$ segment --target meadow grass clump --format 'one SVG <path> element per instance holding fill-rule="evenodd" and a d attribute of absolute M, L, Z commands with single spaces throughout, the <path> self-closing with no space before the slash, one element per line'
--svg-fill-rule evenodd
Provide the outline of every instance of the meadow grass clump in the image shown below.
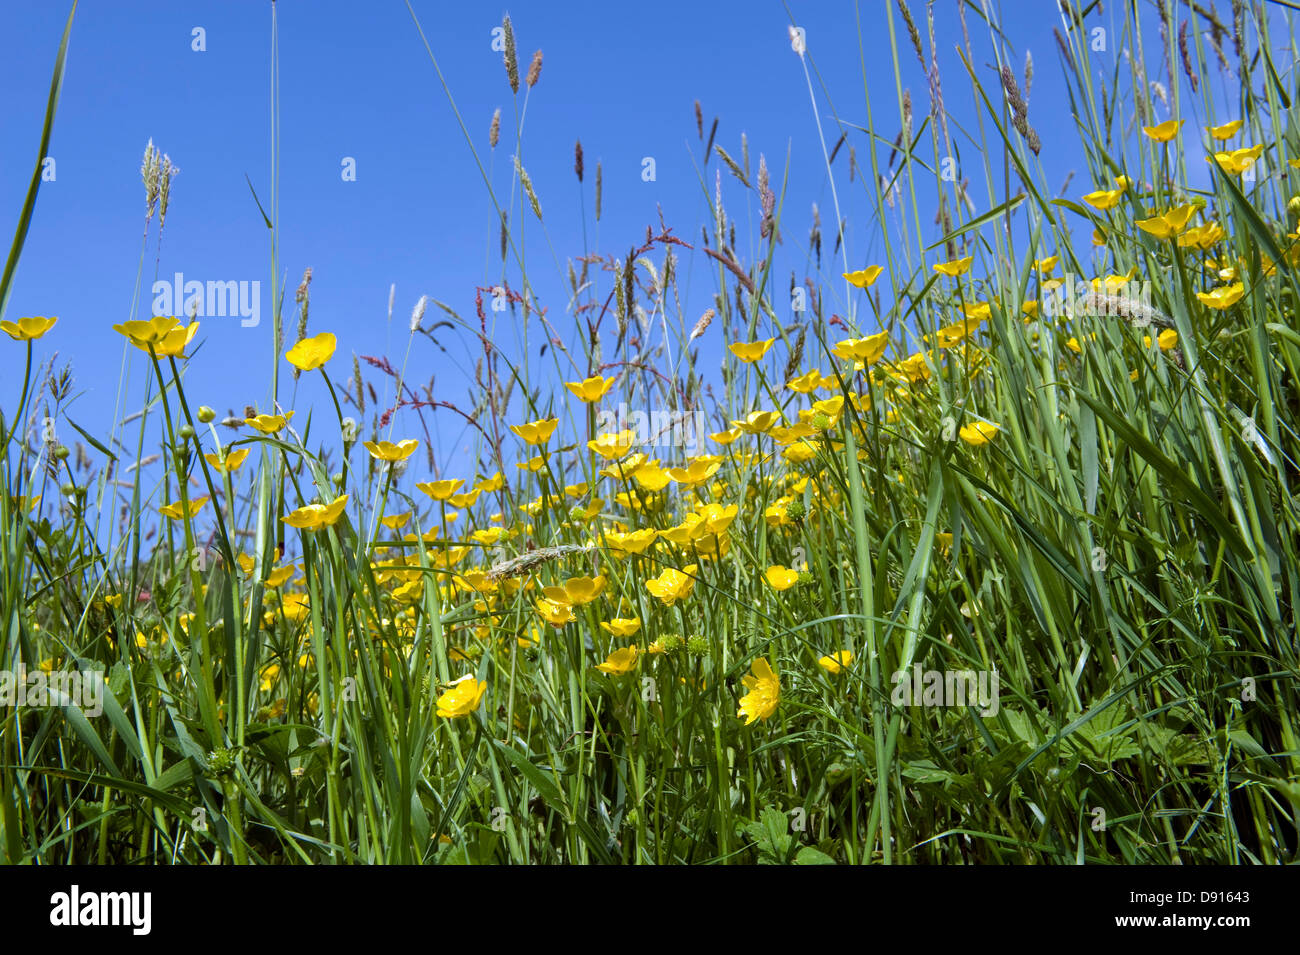
<path fill-rule="evenodd" d="M 1242 3 L 1228 27 L 1195 4 L 1163 36 L 1166 72 L 1156 94 L 1136 6 L 1117 14 L 1126 50 L 1102 87 L 1087 55 L 1097 5 L 1071 4 L 1056 38 L 1077 140 L 1040 141 L 1030 66 L 1018 77 L 1000 26 L 962 6 L 963 28 L 983 28 L 996 69 L 982 81 L 969 40 L 946 56 L 901 0 L 869 14 L 893 41 L 899 135 L 867 98 L 822 150 L 836 220 L 826 233 L 814 212 L 805 277 L 776 275 L 786 189 L 764 156 L 709 140 L 701 183 L 709 214 L 697 237 L 659 222 L 618 257 L 585 252 L 557 270 L 571 317 L 548 311 L 524 259 L 523 229 L 546 229 L 542 197 L 515 150 L 504 201 L 486 171 L 498 281 L 447 292 L 473 301 L 473 315 L 424 297 L 413 310 L 405 356 L 341 359 L 332 333 L 308 334 L 310 268 L 296 292 L 297 336 L 288 343 L 275 290 L 267 400 L 223 421 L 187 396 L 182 375 L 199 323 L 165 316 L 119 324 L 125 350 L 148 368 L 139 410 L 72 450 L 42 436 L 38 416 L 59 416 L 70 384 L 39 358 L 61 330 L 54 318 L 3 320 L 19 401 L 0 410 L 0 674 L 0 857 L 9 862 L 216 863 L 1281 863 L 1297 861 L 1298 392 L 1299 136 L 1288 111 L 1295 81 L 1277 74 L 1276 20 Z M 409 380 L 411 353 L 437 335 L 462 335 L 478 357 L 469 405 Z M 507 18 L 505 66 L 513 103 L 491 117 L 489 148 L 516 137 L 543 62 L 538 51 L 521 85 L 514 29 Z M 842 228 L 848 218 L 877 220 L 890 234 L 880 261 L 850 262 Z M 1044 185 L 1043 154 L 1070 150 L 1086 181 L 1057 196 Z M 470 458 L 435 463 L 432 436 L 449 419 L 476 435 Z M 705 310 L 684 302 L 678 280 L 688 258 L 708 268 L 715 287 Z M 975 115 L 948 116 L 939 64 L 975 89 Z M 324 383 L 327 408 L 292 408 L 284 371 Z M 144 174 L 150 219 L 170 177 L 151 142 Z M 40 177 L 35 178 L 0 290 L 5 303 Z M 940 174 L 959 135 L 973 160 L 955 180 Z M 900 78 L 915 52 L 928 88 L 917 100 Z M 754 214 L 733 218 L 724 203 L 724 179 Z M 165 478 L 146 487 L 140 463 L 157 453 Z M 809 50 L 795 38 L 820 128 Z M 704 372 L 700 350 L 721 356 L 721 377 Z"/>

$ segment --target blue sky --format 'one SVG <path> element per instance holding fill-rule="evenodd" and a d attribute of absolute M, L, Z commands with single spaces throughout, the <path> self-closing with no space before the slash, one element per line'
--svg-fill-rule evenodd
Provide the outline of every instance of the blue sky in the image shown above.
<path fill-rule="evenodd" d="M 718 115 L 717 143 L 739 158 L 741 132 L 748 135 L 752 172 L 765 153 L 778 191 L 790 159 L 775 285 L 805 277 L 812 202 L 820 204 L 825 239 L 822 278 L 836 277 L 828 311 L 844 311 L 838 260 L 830 260 L 834 214 L 803 71 L 786 34 L 791 18 L 805 29 L 828 145 L 840 135 L 834 117 L 865 124 L 863 68 L 879 131 L 892 139 L 898 128 L 895 80 L 881 1 L 861 2 L 864 46 L 860 51 L 853 4 L 837 2 L 616 5 L 597 3 L 446 4 L 412 0 L 430 44 L 502 202 L 509 200 L 512 98 L 491 31 L 511 13 L 523 71 L 536 48 L 545 52 L 541 79 L 528 100 L 522 157 L 544 208 L 544 231 L 515 195 L 511 222 L 525 221 L 530 278 L 557 329 L 572 330 L 562 272 L 568 259 L 586 251 L 622 256 L 662 214 L 678 236 L 698 246 L 701 225 L 709 221 L 692 102 L 703 104 L 705 133 Z M 71 363 L 80 394 L 68 414 L 95 435 L 110 430 L 124 343 L 112 324 L 148 315 L 153 277 L 261 282 L 261 325 L 245 329 L 237 318 L 205 318 L 186 382 L 191 400 L 218 409 L 269 406 L 271 243 L 245 179 L 270 200 L 270 4 L 256 0 L 154 4 L 89 2 L 77 10 L 51 150 L 58 178 L 43 185 L 6 317 L 57 314 L 61 322 L 37 351 Z M 471 318 L 475 287 L 498 281 L 497 226 L 487 190 L 405 4 L 285 0 L 278 5 L 280 72 L 280 267 L 287 284 L 286 315 L 305 267 L 313 268 L 310 332 L 333 331 L 340 345 L 330 370 L 340 386 L 349 376 L 351 353 L 403 357 L 411 308 L 426 293 Z M 0 57 L 0 229 L 9 240 L 36 155 L 45 98 L 67 4 L 9 5 Z M 1042 161 L 1051 192 L 1076 168 L 1074 196 L 1091 188 L 1082 157 L 1056 147 L 1074 137 L 1051 28 L 1059 25 L 1054 2 L 1019 0 L 1000 4 L 1018 73 L 1028 49 L 1036 60 L 1029 119 L 1047 145 Z M 140 298 L 131 311 L 145 217 L 140 157 L 150 138 L 179 167 L 160 254 L 154 226 L 145 254 Z M 447 354 L 419 339 L 410 355 L 410 376 L 422 382 L 435 375 L 435 396 L 466 405 L 476 344 L 463 334 L 447 341 Z M 880 261 L 887 236 L 871 218 L 862 178 L 850 185 L 844 155 L 835 163 L 852 267 Z M 961 37 L 954 3 L 939 2 L 936 29 L 947 109 L 970 118 L 971 93 L 954 49 Z M 688 323 L 710 305 L 718 272 L 698 253 L 683 256 L 681 283 Z M 757 234 L 757 204 L 724 170 L 722 196 L 740 232 Z M 895 16 L 903 75 L 920 117 L 928 106 L 925 80 Z M 463 458 L 470 440 L 455 416 L 436 416 L 438 452 L 443 461 Z M 978 69 L 993 82 L 986 34 L 968 11 Z M 139 406 L 144 356 L 132 353 L 128 412 Z M 494 156 L 486 145 L 490 116 L 500 106 L 507 126 Z M 302 395 L 289 406 L 325 408 L 322 391 L 304 375 Z M 593 222 L 593 181 L 597 160 L 603 165 L 603 219 Z M 586 156 L 586 183 L 580 188 L 573 173 L 573 142 L 581 138 Z M 978 212 L 988 207 L 980 168 L 968 169 Z M 715 375 L 722 343 L 712 334 L 700 343 Z M 0 381 L 12 382 L 21 351 L 8 347 Z M 418 434 L 415 420 L 399 417 L 395 438 Z M 867 163 L 865 135 L 853 133 L 860 168 Z M 656 181 L 641 179 L 645 156 L 656 158 Z M 356 159 L 356 182 L 341 177 L 344 157 Z M 714 155 L 703 175 L 710 194 L 719 160 Z M 192 50 L 195 27 L 205 30 L 206 51 Z M 513 327 L 496 330 L 499 343 L 514 339 Z M 386 311 L 392 285 L 397 289 L 391 324 Z M 758 250 L 740 241 L 745 266 Z M 926 244 L 940 236 L 926 219 Z M 14 401 L 15 381 L 0 400 Z"/>

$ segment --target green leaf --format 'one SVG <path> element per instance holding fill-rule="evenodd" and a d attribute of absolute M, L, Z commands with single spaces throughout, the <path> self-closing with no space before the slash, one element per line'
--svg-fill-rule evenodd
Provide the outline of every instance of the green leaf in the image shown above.
<path fill-rule="evenodd" d="M 69 418 L 65 417 L 66 422 L 83 437 L 91 446 L 114 462 L 117 462 L 117 457 L 105 446 Z"/>
<path fill-rule="evenodd" d="M 274 226 L 265 211 L 247 174 L 245 174 L 246 180 L 255 202 L 267 228 L 273 230 Z"/>
<path fill-rule="evenodd" d="M 4 315 L 10 294 L 12 281 L 31 223 L 37 194 L 42 180 L 43 164 L 48 155 L 48 149 L 64 76 L 68 43 L 76 5 L 74 0 L 57 54 L 47 103 L 38 156 L 3 273 L 0 277 L 0 318 Z"/>
<path fill-rule="evenodd" d="M 533 764 L 521 753 L 509 746 L 496 744 L 496 751 L 505 757 L 525 778 L 542 797 L 552 809 L 562 812 L 568 819 L 570 812 L 563 795 L 557 785 L 538 767 Z"/>
<path fill-rule="evenodd" d="M 971 230 L 980 228 L 985 224 L 1009 212 L 1018 206 L 1027 198 L 1027 194 L 1022 193 L 978 216 L 959 228 L 949 233 L 935 243 L 925 247 L 925 252 L 934 249 Z"/>
<path fill-rule="evenodd" d="M 797 854 L 794 860 L 794 865 L 836 865 L 835 860 L 818 849 L 811 846 L 804 846 Z"/>
<path fill-rule="evenodd" d="M 1247 560 L 1254 559 L 1247 544 L 1223 512 L 1222 508 L 1179 467 L 1125 419 L 1091 395 L 1076 389 L 1076 394 L 1144 460 L 1152 466 L 1164 481 L 1175 488 L 1201 517 L 1208 522 L 1237 554 Z"/>

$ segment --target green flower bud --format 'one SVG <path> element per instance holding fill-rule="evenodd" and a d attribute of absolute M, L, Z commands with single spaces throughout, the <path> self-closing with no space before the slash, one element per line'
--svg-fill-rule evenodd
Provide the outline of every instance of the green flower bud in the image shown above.
<path fill-rule="evenodd" d="M 219 749 L 207 753 L 208 771 L 211 776 L 219 776 L 226 775 L 233 771 L 236 757 L 234 750 L 228 749 Z"/>
<path fill-rule="evenodd" d="M 215 420 L 216 412 L 211 407 L 204 405 L 199 408 L 198 415 L 199 422 L 206 424 Z"/>
<path fill-rule="evenodd" d="M 799 521 L 803 519 L 806 513 L 806 509 L 802 498 L 795 498 L 789 502 L 786 508 L 786 516 L 793 521 Z"/>
<path fill-rule="evenodd" d="M 193 427 L 186 422 L 179 430 L 178 435 L 184 440 L 192 439 L 195 435 L 195 431 Z"/>
<path fill-rule="evenodd" d="M 63 445 L 59 445 L 53 450 L 53 455 L 57 460 L 62 461 L 68 458 L 70 453 L 68 448 Z"/>
<path fill-rule="evenodd" d="M 665 652 L 672 652 L 681 648 L 684 644 L 683 638 L 678 634 L 668 634 L 661 638 L 660 642 L 663 647 Z"/>
<path fill-rule="evenodd" d="M 693 656 L 703 656 L 708 652 L 709 648 L 708 641 L 701 635 L 696 634 L 689 637 L 686 641 L 686 649 L 688 653 Z"/>

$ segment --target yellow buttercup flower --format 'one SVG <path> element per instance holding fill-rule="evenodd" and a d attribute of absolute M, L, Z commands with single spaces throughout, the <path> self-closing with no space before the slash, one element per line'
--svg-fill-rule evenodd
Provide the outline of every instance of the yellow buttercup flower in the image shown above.
<path fill-rule="evenodd" d="M 158 357 L 184 357 L 183 352 L 198 330 L 199 322 L 194 322 L 188 326 L 181 325 L 175 317 L 160 316 L 146 321 L 129 321 L 112 327 L 127 338 L 134 346 L 147 353 L 152 349 Z"/>
<path fill-rule="evenodd" d="M 1052 273 L 1059 262 L 1059 255 L 1053 255 L 1041 259 L 1035 260 L 1033 264 L 1034 270 L 1044 275 L 1049 275 Z"/>
<path fill-rule="evenodd" d="M 624 556 L 628 554 L 643 554 L 654 542 L 660 533 L 654 527 L 630 532 L 608 531 L 604 538 L 615 556 Z"/>
<path fill-rule="evenodd" d="M 931 376 L 932 372 L 924 353 L 917 352 L 903 360 L 895 363 L 890 367 L 890 372 L 896 379 L 903 380 L 911 384 L 916 384 L 928 380 Z"/>
<path fill-rule="evenodd" d="M 654 492 L 662 490 L 673 480 L 672 476 L 655 461 L 643 465 L 632 472 L 637 484 L 647 490 Z"/>
<path fill-rule="evenodd" d="M 959 433 L 962 440 L 971 445 L 977 447 L 989 443 L 996 435 L 1000 429 L 1000 425 L 983 421 L 977 421 L 970 424 L 963 425 Z"/>
<path fill-rule="evenodd" d="M 472 507 L 476 502 L 482 491 L 476 488 L 471 491 L 452 495 L 448 500 L 451 505 L 455 507 L 465 508 Z"/>
<path fill-rule="evenodd" d="M 543 589 L 547 599 L 554 604 L 567 604 L 571 606 L 579 606 L 595 600 L 604 590 L 607 580 L 603 575 L 594 578 L 587 576 L 571 578 L 563 582 L 563 586 L 548 586 Z"/>
<path fill-rule="evenodd" d="M 756 435 L 765 433 L 775 424 L 779 416 L 779 412 L 773 411 L 753 411 L 742 421 L 733 420 L 730 424 L 748 434 Z"/>
<path fill-rule="evenodd" d="M 647 454 L 639 452 L 599 470 L 599 474 L 617 480 L 623 480 L 635 476 L 638 471 L 650 464 Z"/>
<path fill-rule="evenodd" d="M 959 322 L 937 329 L 935 335 L 935 344 L 941 349 L 952 348 L 964 341 L 979 328 L 982 323 L 982 319 L 976 318 L 968 318 Z"/>
<path fill-rule="evenodd" d="M 636 618 L 616 618 L 607 622 L 602 620 L 600 627 L 616 637 L 625 638 L 635 635 L 640 629 L 641 625 L 640 620 Z"/>
<path fill-rule="evenodd" d="M 348 498 L 346 494 L 337 498 L 330 504 L 313 503 L 299 508 L 282 518 L 282 522 L 299 529 L 313 531 L 331 526 L 337 522 L 342 514 Z"/>
<path fill-rule="evenodd" d="M 521 425 L 510 425 L 510 430 L 531 446 L 539 446 L 546 443 L 558 426 L 558 418 L 542 419 Z"/>
<path fill-rule="evenodd" d="M 864 269 L 848 273 L 842 273 L 844 278 L 852 285 L 861 289 L 865 289 L 871 286 L 878 278 L 883 271 L 883 266 L 873 265 Z"/>
<path fill-rule="evenodd" d="M 791 462 L 797 464 L 805 463 L 816 457 L 819 445 L 805 441 L 785 448 L 782 452 L 782 457 Z"/>
<path fill-rule="evenodd" d="M 751 724 L 757 720 L 767 720 L 776 712 L 780 698 L 780 685 L 778 676 L 772 669 L 765 657 L 758 657 L 751 666 L 751 674 L 742 677 L 742 683 L 749 691 L 740 701 L 740 708 L 737 715 L 746 717 L 745 725 Z"/>
<path fill-rule="evenodd" d="M 638 656 L 638 646 L 634 644 L 630 647 L 618 649 L 612 652 L 603 663 L 596 665 L 596 669 L 613 676 L 625 675 L 635 668 Z"/>
<path fill-rule="evenodd" d="M 386 527 L 393 530 L 401 530 L 408 524 L 413 516 L 413 511 L 408 511 L 403 513 L 395 515 L 386 515 L 380 519 L 380 523 Z"/>
<path fill-rule="evenodd" d="M 1216 288 L 1207 293 L 1196 292 L 1197 298 L 1207 307 L 1217 310 L 1224 310 L 1237 303 L 1244 295 L 1244 283 L 1237 282 L 1232 284 Z"/>
<path fill-rule="evenodd" d="M 1167 329 L 1159 334 L 1156 339 L 1159 349 L 1166 352 L 1176 346 L 1178 339 L 1177 331 L 1173 329 Z M 1146 348 L 1151 348 L 1151 340 L 1150 336 L 1144 336 L 1143 343 Z"/>
<path fill-rule="evenodd" d="M 731 428 L 724 431 L 710 434 L 709 437 L 714 441 L 725 446 L 730 444 L 739 438 L 744 432 L 739 428 Z"/>
<path fill-rule="evenodd" d="M 1123 190 L 1098 190 L 1082 196 L 1083 201 L 1102 211 L 1108 211 L 1119 203 L 1123 195 Z"/>
<path fill-rule="evenodd" d="M 785 591 L 791 588 L 798 582 L 799 572 L 781 565 L 771 565 L 765 572 L 765 577 L 769 585 L 779 592 Z"/>
<path fill-rule="evenodd" d="M 851 360 L 863 366 L 871 365 L 876 362 L 882 357 L 889 340 L 887 332 L 881 332 L 861 339 L 847 339 L 835 345 L 832 349 L 832 353 L 843 360 Z"/>
<path fill-rule="evenodd" d="M 1217 126 L 1206 127 L 1207 131 L 1212 138 L 1222 141 L 1226 141 L 1235 135 L 1243 127 L 1243 120 L 1237 120 Z"/>
<path fill-rule="evenodd" d="M 224 458 L 214 453 L 205 453 L 204 457 L 208 464 L 220 473 L 234 473 L 243 464 L 249 453 L 247 447 L 228 451 Z"/>
<path fill-rule="evenodd" d="M 566 602 L 560 603 L 547 599 L 538 599 L 535 606 L 539 613 L 548 623 L 557 628 L 576 621 L 576 617 L 571 606 Z"/>
<path fill-rule="evenodd" d="M 265 667 L 260 674 L 259 687 L 264 692 L 269 692 L 275 685 L 279 677 L 281 670 L 279 664 L 273 663 Z"/>
<path fill-rule="evenodd" d="M 1178 236 L 1177 243 L 1180 247 L 1190 247 L 1205 250 L 1226 238 L 1228 234 L 1216 221 L 1187 229 L 1184 233 Z"/>
<path fill-rule="evenodd" d="M 364 446 L 374 459 L 385 462 L 393 463 L 405 460 L 417 449 L 419 442 L 415 439 L 407 439 L 396 443 L 385 440 L 376 442 L 370 441 L 363 442 Z"/>
<path fill-rule="evenodd" d="M 696 458 L 689 462 L 688 466 L 684 468 L 675 467 L 666 469 L 669 476 L 675 481 L 685 486 L 692 486 L 700 484 L 710 479 L 720 469 L 720 462 L 712 461 L 702 458 Z"/>
<path fill-rule="evenodd" d="M 454 479 L 445 479 L 429 482 L 423 482 L 415 484 L 416 488 L 437 501 L 448 501 L 459 489 L 464 484 L 464 480 Z"/>
<path fill-rule="evenodd" d="M 292 576 L 296 568 L 294 564 L 286 564 L 272 571 L 266 578 L 264 582 L 267 587 L 274 588 L 278 588 L 288 581 Z"/>
<path fill-rule="evenodd" d="M 636 441 L 636 433 L 630 429 L 619 432 L 598 435 L 596 439 L 587 442 L 588 447 L 605 459 L 613 459 L 620 458 L 626 455 Z"/>
<path fill-rule="evenodd" d="M 336 336 L 329 332 L 300 340 L 285 354 L 285 358 L 298 369 L 308 371 L 322 367 L 332 356 L 336 349 Z"/>
<path fill-rule="evenodd" d="M 594 403 L 604 396 L 613 386 L 616 379 L 612 376 L 607 378 L 597 375 L 578 382 L 565 382 L 565 387 L 580 400 L 587 403 Z"/>
<path fill-rule="evenodd" d="M 188 517 L 193 517 L 209 501 L 209 497 L 205 496 L 195 499 L 191 499 L 188 503 L 188 510 L 183 501 L 178 501 L 159 507 L 159 513 L 173 520 L 182 520 Z"/>
<path fill-rule="evenodd" d="M 850 650 L 841 650 L 829 655 L 822 656 L 817 663 L 830 674 L 835 675 L 844 671 L 851 663 L 854 656 Z"/>
<path fill-rule="evenodd" d="M 1186 228 L 1187 224 L 1197 207 L 1192 204 L 1186 204 L 1169 210 L 1161 215 L 1142 220 L 1136 220 L 1135 224 L 1144 231 L 1161 239 L 1170 239 L 1182 233 Z"/>
<path fill-rule="evenodd" d="M 805 414 L 809 415 L 810 419 L 814 419 L 819 415 L 825 415 L 828 420 L 827 427 L 833 427 L 838 421 L 843 412 L 844 400 L 843 395 L 836 395 L 832 397 L 814 402 L 811 409 L 805 412 L 801 412 L 801 416 Z"/>
<path fill-rule="evenodd" d="M 973 255 L 960 258 L 942 263 L 937 263 L 932 266 L 933 270 L 937 273 L 949 277 L 958 277 L 969 271 L 973 262 Z"/>
<path fill-rule="evenodd" d="M 1217 162 L 1220 168 L 1226 173 L 1236 176 L 1240 175 L 1253 165 L 1262 153 L 1263 145 L 1256 146 L 1227 152 L 1217 152 L 1211 157 L 1206 157 L 1207 162 Z"/>
<path fill-rule="evenodd" d="M 1154 126 L 1144 126 L 1143 131 L 1149 138 L 1158 143 L 1167 143 L 1176 137 L 1184 121 L 1171 119 Z"/>
<path fill-rule="evenodd" d="M 720 534 L 727 530 L 739 512 L 739 507 L 735 504 L 725 507 L 717 503 L 710 503 L 698 509 L 698 516 L 702 523 L 701 535 L 705 533 Z"/>
<path fill-rule="evenodd" d="M 295 413 L 294 411 L 289 411 L 282 415 L 260 414 L 245 418 L 245 423 L 264 434 L 272 435 L 285 428 Z"/>
<path fill-rule="evenodd" d="M 56 317 L 22 317 L 16 323 L 6 320 L 0 322 L 0 329 L 17 341 L 31 341 L 38 340 L 52 328 L 58 320 Z"/>
<path fill-rule="evenodd" d="M 682 570 L 667 568 L 656 578 L 651 578 L 645 582 L 646 589 L 670 608 L 677 601 L 687 598 L 692 592 L 695 582 L 694 574 L 698 565 L 691 565 Z"/>
<path fill-rule="evenodd" d="M 132 320 L 112 326 L 114 330 L 127 337 L 130 342 L 143 350 L 148 351 L 149 346 L 158 344 L 180 324 L 175 316 L 156 316 L 148 320 Z"/>
<path fill-rule="evenodd" d="M 487 681 L 477 681 L 471 673 L 454 680 L 448 690 L 437 698 L 437 715 L 444 718 L 456 718 L 467 716 L 478 708 L 487 688 Z"/>
<path fill-rule="evenodd" d="M 727 347 L 743 363 L 752 363 L 761 359 L 773 345 L 775 338 L 746 343 L 733 343 Z"/>
<path fill-rule="evenodd" d="M 501 489 L 504 485 L 504 476 L 501 471 L 497 471 L 492 478 L 485 478 L 475 483 L 473 488 L 486 493 L 491 493 Z"/>
<path fill-rule="evenodd" d="M 160 357 L 168 357 L 183 358 L 185 349 L 193 338 L 199 327 L 199 322 L 194 322 L 187 326 L 178 325 L 165 335 L 153 346 L 155 354 Z M 147 352 L 149 346 L 136 346 Z"/>
<path fill-rule="evenodd" d="M 823 385 L 823 379 L 819 370 L 814 369 L 801 376 L 795 378 L 786 383 L 786 387 L 790 390 L 802 394 L 810 394 Z"/>

